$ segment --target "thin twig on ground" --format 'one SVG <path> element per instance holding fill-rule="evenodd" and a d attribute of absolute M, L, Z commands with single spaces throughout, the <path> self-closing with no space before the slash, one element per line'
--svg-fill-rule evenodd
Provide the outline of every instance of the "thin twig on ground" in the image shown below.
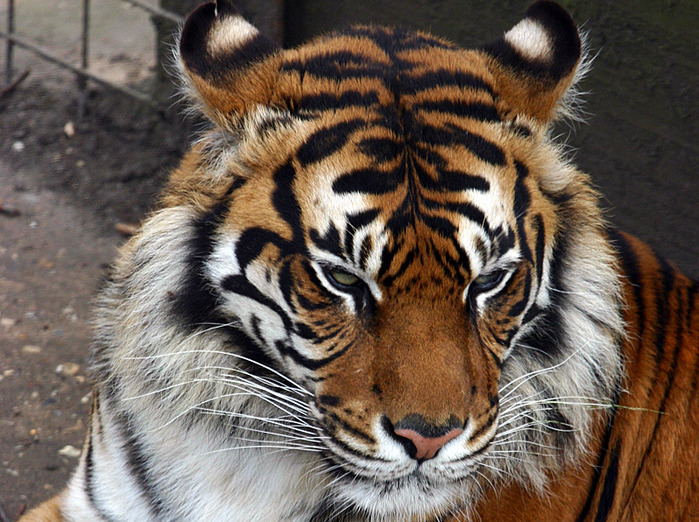
<path fill-rule="evenodd" d="M 30 69 L 28 67 L 24 72 L 19 75 L 16 79 L 6 86 L 0 90 L 0 99 L 14 91 L 18 85 L 28 77 L 30 73 Z"/>

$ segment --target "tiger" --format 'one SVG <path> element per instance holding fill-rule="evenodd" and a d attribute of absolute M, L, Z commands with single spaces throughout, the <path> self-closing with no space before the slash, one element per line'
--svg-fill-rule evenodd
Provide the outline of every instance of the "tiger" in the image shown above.
<path fill-rule="evenodd" d="M 285 51 L 247 22 L 229 1 L 202 4 L 185 21 L 178 45 L 178 61 L 186 95 L 210 123 L 172 174 L 155 210 L 121 249 L 97 299 L 91 362 L 95 381 L 91 419 L 79 465 L 64 492 L 25 515 L 24 521 L 402 521 L 699 520 L 699 316 L 696 299 L 699 286 L 641 242 L 607 224 L 589 176 L 576 168 L 551 130 L 555 121 L 576 116 L 577 83 L 589 66 L 578 29 L 567 11 L 551 1 L 538 1 L 504 36 L 476 49 L 464 49 L 425 32 L 377 26 L 352 26 Z"/>

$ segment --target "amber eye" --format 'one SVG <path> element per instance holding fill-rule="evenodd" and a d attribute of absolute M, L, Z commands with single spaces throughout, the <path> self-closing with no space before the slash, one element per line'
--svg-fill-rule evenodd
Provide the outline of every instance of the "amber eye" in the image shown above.
<path fill-rule="evenodd" d="M 358 285 L 362 282 L 360 278 L 348 272 L 338 269 L 331 269 L 326 272 L 330 279 L 340 287 L 354 287 Z"/>
<path fill-rule="evenodd" d="M 480 292 L 492 289 L 500 283 L 504 277 L 507 272 L 503 270 L 499 270 L 489 273 L 480 275 L 473 280 L 471 284 L 472 289 Z"/>

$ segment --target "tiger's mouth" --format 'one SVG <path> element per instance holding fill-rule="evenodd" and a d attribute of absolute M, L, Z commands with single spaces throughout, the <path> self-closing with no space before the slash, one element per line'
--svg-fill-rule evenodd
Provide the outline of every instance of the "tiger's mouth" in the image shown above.
<path fill-rule="evenodd" d="M 323 455 L 326 460 L 328 473 L 332 478 L 331 482 L 339 488 L 348 487 L 355 487 L 359 484 L 382 497 L 399 496 L 406 491 L 416 491 L 423 495 L 430 495 L 448 485 L 461 484 L 465 481 L 476 481 L 481 472 L 479 472 L 480 464 L 485 457 L 495 437 L 495 431 L 477 448 L 468 450 L 463 447 L 467 442 L 454 448 L 442 448 L 432 458 L 420 459 L 409 457 L 407 451 L 403 458 L 381 460 L 367 456 L 362 459 L 350 459 L 345 455 L 338 453 L 330 444 Z M 443 450 L 452 451 L 449 457 L 440 454 Z M 458 457 L 452 456 L 458 452 Z"/>

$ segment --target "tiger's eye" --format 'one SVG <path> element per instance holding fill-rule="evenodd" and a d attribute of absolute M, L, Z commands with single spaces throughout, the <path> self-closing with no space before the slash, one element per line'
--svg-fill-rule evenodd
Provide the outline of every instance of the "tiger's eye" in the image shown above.
<path fill-rule="evenodd" d="M 480 290 L 487 290 L 492 288 L 496 286 L 503 278 L 506 271 L 500 270 L 493 272 L 489 273 L 480 275 L 473 280 L 472 285 L 475 285 Z"/>
<path fill-rule="evenodd" d="M 350 273 L 340 270 L 335 269 L 328 272 L 329 276 L 333 279 L 334 282 L 342 286 L 353 286 L 357 285 L 362 281 L 358 277 Z"/>

